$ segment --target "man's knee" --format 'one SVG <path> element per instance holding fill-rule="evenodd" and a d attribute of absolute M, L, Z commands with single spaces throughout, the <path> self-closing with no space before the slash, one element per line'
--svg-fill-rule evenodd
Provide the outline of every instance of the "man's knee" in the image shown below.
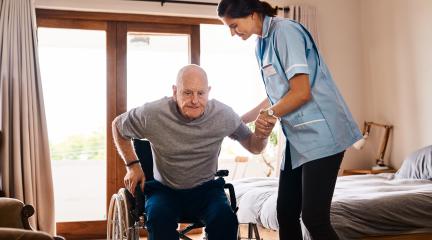
<path fill-rule="evenodd" d="M 146 207 L 146 214 L 147 220 L 146 224 L 149 229 L 160 227 L 172 227 L 176 228 L 177 227 L 176 218 L 177 218 L 173 212 L 168 207 L 158 204 L 151 204 Z"/>
<path fill-rule="evenodd" d="M 227 240 L 237 240 L 238 223 L 237 216 L 231 211 L 223 211 L 224 213 L 221 212 L 216 215 L 215 214 L 215 218 L 211 218 L 207 224 L 205 229 L 208 235 L 208 240 L 218 240 L 222 239 Z"/>
<path fill-rule="evenodd" d="M 174 239 L 179 239 L 177 230 L 177 225 L 176 218 L 174 214 L 170 212 L 169 208 L 165 207 L 161 205 L 154 205 L 146 207 L 146 216 L 147 218 L 146 225 L 149 235 L 149 239 L 152 240 L 165 239 L 169 240 Z"/>
<path fill-rule="evenodd" d="M 225 206 L 222 208 L 220 208 L 213 212 L 207 220 L 206 227 L 209 230 L 215 229 L 216 230 L 220 229 L 218 230 L 229 231 L 227 230 L 237 231 L 238 225 L 238 220 L 236 215 L 229 206 Z"/>

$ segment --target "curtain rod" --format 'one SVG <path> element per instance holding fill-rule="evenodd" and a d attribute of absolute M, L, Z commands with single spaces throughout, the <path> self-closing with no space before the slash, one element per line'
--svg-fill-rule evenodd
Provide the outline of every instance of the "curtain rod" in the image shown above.
<path fill-rule="evenodd" d="M 174 0 L 134 0 L 134 1 L 151 2 L 160 2 L 162 7 L 165 3 L 169 3 L 186 4 L 203 5 L 215 6 L 219 5 L 217 3 L 205 2 L 196 2 L 192 1 Z"/>
<path fill-rule="evenodd" d="M 216 6 L 218 5 L 218 3 L 208 2 L 204 2 L 196 1 L 198 2 L 192 1 L 174 0 L 139 0 L 137 1 L 152 2 L 160 2 L 162 7 L 165 3 L 169 3 L 186 4 L 199 5 Z M 285 10 L 285 11 L 289 9 L 288 7 L 283 8 L 279 7 L 276 9 L 281 10 Z"/>

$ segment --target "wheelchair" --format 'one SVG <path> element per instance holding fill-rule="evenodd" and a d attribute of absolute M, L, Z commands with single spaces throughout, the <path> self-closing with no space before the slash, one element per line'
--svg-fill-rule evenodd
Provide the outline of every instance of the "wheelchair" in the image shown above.
<path fill-rule="evenodd" d="M 145 198 L 139 186 L 137 186 L 135 199 L 127 189 L 122 188 L 115 194 L 111 198 L 108 211 L 107 230 L 107 240 L 139 240 L 140 231 L 146 230 L 146 217 L 144 212 L 145 202 Z M 146 181 L 150 181 L 154 179 L 153 174 L 153 159 L 150 141 L 134 139 L 133 142 L 135 150 L 146 177 Z M 198 220 L 180 219 L 180 223 L 188 223 L 187 227 L 178 231 L 180 239 L 193 240 L 186 235 L 194 229 L 205 227 L 204 223 Z M 225 183 L 224 187 L 229 198 L 231 208 L 236 213 L 238 209 L 233 185 L 229 183 Z M 248 239 L 252 239 L 261 240 L 256 225 L 248 223 Z M 217 178 L 222 178 L 229 175 L 228 170 L 220 170 L 215 174 Z M 245 239 L 238 236 L 238 240 Z M 255 238 L 251 238 L 253 234 L 255 234 Z"/>

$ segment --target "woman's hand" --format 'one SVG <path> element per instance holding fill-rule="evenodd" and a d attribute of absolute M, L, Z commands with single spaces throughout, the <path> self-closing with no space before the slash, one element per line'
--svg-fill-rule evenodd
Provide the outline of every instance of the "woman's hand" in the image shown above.
<path fill-rule="evenodd" d="M 277 118 L 273 116 L 269 116 L 265 111 L 260 111 L 260 113 L 255 121 L 255 134 L 260 138 L 268 138 L 270 135 L 276 123 L 277 119 Z"/>
<path fill-rule="evenodd" d="M 137 185 L 140 184 L 140 186 L 143 193 L 144 191 L 145 179 L 146 179 L 143 171 L 140 165 L 141 164 L 135 164 L 127 168 L 127 172 L 124 178 L 124 183 L 126 188 L 134 197 L 135 195 L 135 190 Z"/>
<path fill-rule="evenodd" d="M 249 123 L 253 121 L 257 118 L 259 114 L 262 109 L 266 109 L 270 107 L 270 103 L 268 99 L 266 97 L 264 100 L 252 109 L 243 115 L 241 116 L 241 120 L 245 123 Z"/>

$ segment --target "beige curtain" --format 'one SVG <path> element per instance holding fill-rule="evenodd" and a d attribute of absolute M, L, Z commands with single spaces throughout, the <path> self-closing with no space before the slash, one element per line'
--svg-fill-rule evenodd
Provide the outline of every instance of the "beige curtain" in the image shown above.
<path fill-rule="evenodd" d="M 279 10 L 278 12 L 278 16 L 286 18 L 291 19 L 300 23 L 308 29 L 314 39 L 316 44 L 319 45 L 319 39 L 317 25 L 316 14 L 316 10 L 314 7 L 302 5 L 290 5 L 288 6 L 283 8 L 283 10 Z"/>
<path fill-rule="evenodd" d="M 38 59 L 34 2 L 30 0 L 0 0 L 0 96 L 1 118 L 0 127 L 2 132 L 0 144 L 1 172 L 1 186 L 7 197 L 17 198 L 28 204 L 32 204 L 36 208 L 36 213 L 31 219 L 32 226 L 53 235 L 55 231 L 53 185 L 45 113 Z"/>

